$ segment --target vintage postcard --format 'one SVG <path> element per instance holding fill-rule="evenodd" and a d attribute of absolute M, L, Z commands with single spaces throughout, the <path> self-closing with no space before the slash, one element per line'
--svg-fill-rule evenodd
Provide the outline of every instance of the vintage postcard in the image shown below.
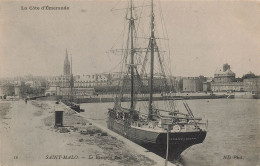
<path fill-rule="evenodd" d="M 231 166 L 260 166 L 260 64 L 260 2 L 255 0 L 247 1 L 203 0 L 78 0 L 37 0 L 33 1 L 4 0 L 0 2 L 0 166 L 145 166 Z"/>

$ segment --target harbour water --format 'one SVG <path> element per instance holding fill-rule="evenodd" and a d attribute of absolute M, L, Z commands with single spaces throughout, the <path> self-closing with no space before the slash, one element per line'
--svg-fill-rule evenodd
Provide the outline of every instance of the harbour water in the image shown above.
<path fill-rule="evenodd" d="M 211 100 L 188 100 L 187 102 L 192 110 L 194 115 L 207 119 L 209 123 L 207 136 L 205 140 L 202 144 L 195 145 L 184 151 L 180 157 L 173 162 L 185 166 L 220 166 L 218 165 L 227 166 L 255 166 L 260 165 L 260 124 L 260 100 L 250 99 L 213 99 Z M 92 119 L 101 124 L 106 126 L 107 108 L 113 107 L 113 103 L 87 103 L 80 106 L 86 110 L 82 113 L 87 115 Z M 157 101 L 155 104 L 162 107 L 165 106 L 164 101 Z M 181 101 L 177 101 L 178 105 L 181 105 Z"/>

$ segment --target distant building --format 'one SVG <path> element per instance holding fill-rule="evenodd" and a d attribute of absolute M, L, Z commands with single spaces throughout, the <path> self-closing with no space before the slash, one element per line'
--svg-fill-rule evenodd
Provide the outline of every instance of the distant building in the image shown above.
<path fill-rule="evenodd" d="M 198 92 L 203 90 L 203 88 L 202 81 L 197 77 L 186 77 L 188 78 L 184 78 L 183 81 L 183 91 L 186 92 Z"/>
<path fill-rule="evenodd" d="M 26 80 L 25 85 L 29 86 L 33 88 L 37 88 L 41 87 L 41 82 L 37 80 L 30 80 L 32 81 L 27 81 Z M 21 83 L 17 82 L 19 83 L 14 84 L 17 85 L 21 85 Z"/>
<path fill-rule="evenodd" d="M 53 86 L 49 87 L 49 89 L 45 91 L 45 96 L 57 96 L 61 95 L 60 92 L 60 87 L 58 86 Z"/>
<path fill-rule="evenodd" d="M 59 76 L 51 77 L 48 79 L 48 83 L 49 89 L 45 91 L 45 96 L 50 95 L 61 96 L 65 97 L 66 96 L 72 96 L 82 98 L 93 95 L 95 91 L 93 87 L 99 86 L 103 86 L 107 85 L 107 78 L 106 76 L 101 74 L 87 75 L 79 75 L 73 76 L 71 72 L 71 65 L 68 57 L 68 53 L 66 49 L 66 53 L 63 68 L 63 75 Z"/>
<path fill-rule="evenodd" d="M 4 95 L 5 96 L 3 92 L 2 91 L 2 87 L 0 87 L 0 99 L 4 99 Z"/>
<path fill-rule="evenodd" d="M 206 92 L 211 91 L 211 82 L 203 82 L 203 91 Z"/>
<path fill-rule="evenodd" d="M 58 86 L 53 86 L 51 87 L 47 90 L 45 92 L 45 96 L 63 96 L 64 98 L 72 96 L 75 98 L 83 98 L 91 96 L 93 96 L 95 92 L 94 88 L 74 88 L 72 89 L 68 87 L 62 88 Z"/>
<path fill-rule="evenodd" d="M 214 75 L 214 82 L 219 83 L 227 83 L 234 82 L 235 80 L 235 73 L 230 70 L 230 65 L 226 64 L 224 64 L 223 67 L 223 72 L 222 70 L 218 70 Z"/>
<path fill-rule="evenodd" d="M 122 82 L 122 76 L 124 77 L 127 75 L 124 73 L 118 72 L 115 72 L 111 73 L 104 73 L 104 76 L 108 77 L 107 78 L 107 85 L 110 86 L 118 86 L 120 82 L 121 84 Z"/>
<path fill-rule="evenodd" d="M 94 74 L 92 75 L 79 75 L 74 78 L 74 87 L 80 88 L 87 87 L 85 88 L 95 87 L 99 87 L 106 86 L 110 85 L 108 83 L 108 79 L 106 75 L 102 74 Z"/>
<path fill-rule="evenodd" d="M 249 79 L 244 79 L 243 82 L 244 87 L 244 91 L 250 91 L 248 92 L 252 91 L 255 91 L 260 92 L 260 78 L 247 78 Z"/>
<path fill-rule="evenodd" d="M 224 91 L 243 91 L 243 82 L 238 82 L 222 83 L 216 83 L 212 82 L 211 85 L 212 92 L 213 91 L 219 91 L 217 92 Z"/>
<path fill-rule="evenodd" d="M 64 60 L 63 71 L 63 75 L 58 76 L 50 77 L 47 82 L 48 82 L 48 86 L 51 87 L 56 87 L 67 88 L 71 86 L 71 81 L 72 77 L 70 61 L 69 61 L 67 49 L 66 50 L 65 58 Z M 74 77 L 73 77 L 74 79 L 76 78 Z"/>
<path fill-rule="evenodd" d="M 91 75 L 79 75 L 73 76 L 73 86 L 76 88 L 86 88 L 102 86 L 106 86 L 110 85 L 108 81 L 108 78 L 103 74 L 95 74 Z M 55 86 L 66 87 L 70 87 L 71 82 L 71 76 L 66 76 L 63 75 L 59 76 L 51 77 L 48 81 L 48 85 L 51 86 Z"/>
<path fill-rule="evenodd" d="M 15 96 L 16 96 L 20 97 L 21 95 L 20 86 L 15 86 L 14 88 Z"/>
<path fill-rule="evenodd" d="M 70 88 L 61 88 L 60 91 L 61 96 L 66 97 L 64 98 L 72 96 L 75 98 L 85 98 L 91 96 L 93 96 L 95 92 L 95 89 L 93 88 L 74 88 L 73 87 L 72 92 Z"/>
<path fill-rule="evenodd" d="M 214 78 L 212 82 L 211 83 L 211 90 L 214 91 L 243 91 L 243 82 L 235 82 L 236 78 L 235 77 L 235 73 L 231 71 L 230 66 L 231 65 L 225 64 L 223 66 L 223 70 L 219 70 L 214 74 Z"/>

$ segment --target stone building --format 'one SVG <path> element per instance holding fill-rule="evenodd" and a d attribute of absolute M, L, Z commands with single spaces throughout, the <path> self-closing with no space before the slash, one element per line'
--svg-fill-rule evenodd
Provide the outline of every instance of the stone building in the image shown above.
<path fill-rule="evenodd" d="M 235 73 L 231 71 L 230 66 L 231 65 L 225 64 L 223 66 L 223 70 L 219 70 L 214 74 L 214 78 L 212 82 L 211 83 L 211 90 L 214 91 L 243 91 L 243 82 L 236 82 Z"/>
<path fill-rule="evenodd" d="M 108 78 L 103 74 L 95 74 L 91 75 L 79 75 L 75 76 L 74 81 L 74 87 L 81 88 L 94 87 L 98 87 L 107 86 L 108 84 Z"/>
<path fill-rule="evenodd" d="M 211 82 L 203 82 L 203 91 L 206 92 L 211 91 Z"/>
<path fill-rule="evenodd" d="M 243 91 L 243 82 L 238 82 L 222 83 L 216 83 L 212 82 L 211 85 L 212 92 L 213 91 L 221 92 L 226 91 Z"/>
<path fill-rule="evenodd" d="M 243 82 L 244 87 L 244 91 L 248 91 L 249 92 L 253 91 L 260 92 L 260 78 L 247 78 L 249 79 L 244 79 Z"/>
<path fill-rule="evenodd" d="M 227 83 L 234 82 L 235 80 L 235 73 L 230 70 L 230 65 L 226 64 L 223 65 L 223 70 L 218 70 L 214 75 L 214 82 L 217 83 Z"/>
<path fill-rule="evenodd" d="M 197 77 L 186 77 L 188 78 L 184 78 L 183 81 L 183 91 L 186 92 L 198 92 L 203 90 L 203 85 L 201 80 Z"/>

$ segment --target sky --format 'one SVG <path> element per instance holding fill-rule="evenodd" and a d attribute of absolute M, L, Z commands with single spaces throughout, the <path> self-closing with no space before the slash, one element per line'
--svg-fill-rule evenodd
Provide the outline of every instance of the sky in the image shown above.
<path fill-rule="evenodd" d="M 107 54 L 124 28 L 124 11 L 120 10 L 111 12 L 111 9 L 122 8 L 125 4 L 124 0 L 94 1 L 81 0 L 79 1 L 1 1 L 0 26 L 0 77 L 8 77 L 21 76 L 30 74 L 35 75 L 61 75 L 63 71 L 63 64 L 67 47 L 69 55 L 73 57 L 73 74 L 92 74 L 106 72 L 112 72 L 114 67 L 118 64 L 121 57 Z M 160 0 L 165 26 L 168 35 L 169 41 L 171 71 L 174 76 L 197 76 L 201 75 L 212 77 L 217 69 L 221 68 L 224 63 L 230 64 L 232 71 L 236 73 L 238 78 L 250 71 L 260 76 L 260 2 L 255 1 L 178 1 Z M 69 10 L 60 11 L 50 10 L 21 10 L 21 6 L 26 7 L 32 6 L 41 7 L 46 5 L 51 6 L 68 6 Z"/>

